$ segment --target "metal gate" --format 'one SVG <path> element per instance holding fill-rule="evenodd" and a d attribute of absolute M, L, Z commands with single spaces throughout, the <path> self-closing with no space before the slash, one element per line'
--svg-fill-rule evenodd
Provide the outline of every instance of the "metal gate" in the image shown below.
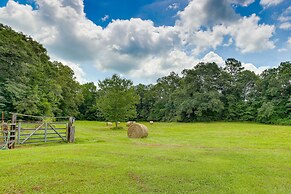
<path fill-rule="evenodd" d="M 46 142 L 66 142 L 67 140 L 67 135 L 68 123 L 66 122 L 44 122 L 38 123 L 18 122 L 18 124 L 16 128 L 17 134 L 17 136 L 16 140 L 17 144 L 34 144 Z"/>
<path fill-rule="evenodd" d="M 51 142 L 63 142 L 74 143 L 75 137 L 75 128 L 73 124 L 75 120 L 73 117 L 53 117 L 35 116 L 15 113 L 11 113 L 12 117 L 11 122 L 7 123 L 4 122 L 4 113 L 2 113 L 2 119 L 0 139 L 0 149 L 13 149 L 15 144 L 23 145 L 24 144 L 37 144 Z M 33 118 L 33 121 L 16 120 L 19 118 L 28 118 L 26 117 Z"/>

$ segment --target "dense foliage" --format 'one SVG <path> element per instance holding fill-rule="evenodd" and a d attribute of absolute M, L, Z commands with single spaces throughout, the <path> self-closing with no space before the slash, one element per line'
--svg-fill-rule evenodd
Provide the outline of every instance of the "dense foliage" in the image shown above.
<path fill-rule="evenodd" d="M 197 121 L 216 121 L 220 120 L 233 121 L 255 121 L 264 123 L 283 124 L 291 124 L 291 62 L 282 62 L 279 67 L 265 70 L 261 75 L 257 75 L 249 70 L 245 70 L 240 62 L 234 59 L 227 59 L 224 68 L 220 68 L 214 63 L 200 63 L 192 69 L 183 70 L 181 79 L 177 74 L 172 73 L 168 76 L 158 79 L 157 84 L 148 86 L 142 85 L 136 86 L 136 90 L 141 97 L 140 102 L 137 106 L 138 114 L 138 119 L 143 120 L 172 121 L 182 121 L 186 122 Z"/>
<path fill-rule="evenodd" d="M 79 91 L 80 86 L 74 77 L 74 72 L 68 67 L 58 62 L 52 62 L 50 61 L 45 48 L 31 38 L 19 33 L 17 33 L 7 26 L 0 25 L 0 98 L 0 110 L 4 110 L 8 112 L 15 112 L 34 115 L 59 116 L 64 115 L 77 115 L 79 106 L 82 100 L 82 95 Z"/>
<path fill-rule="evenodd" d="M 190 122 L 197 121 L 216 121 L 220 120 L 233 121 L 255 121 L 264 123 L 291 124 L 291 62 L 283 62 L 276 68 L 267 69 L 260 76 L 243 68 L 241 63 L 235 59 L 227 59 L 223 69 L 214 63 L 200 63 L 193 68 L 184 70 L 181 77 L 173 72 L 169 75 L 158 79 L 156 84 L 147 85 L 139 84 L 133 88 L 131 80 L 122 79 L 116 75 L 99 82 L 99 91 L 93 82 L 81 85 L 76 81 L 72 69 L 58 62 L 50 62 L 45 48 L 31 38 L 16 32 L 8 27 L 0 25 L 0 110 L 37 115 L 57 116 L 62 115 L 75 116 L 79 119 L 88 120 L 123 120 L 135 117 L 137 120 L 174 121 Z"/>
<path fill-rule="evenodd" d="M 112 77 L 99 82 L 98 84 L 100 88 L 99 93 L 99 98 L 97 98 L 97 105 L 102 114 L 106 120 L 110 121 L 114 121 L 117 128 L 118 124 L 118 121 L 125 121 L 136 117 L 136 107 L 135 107 L 139 100 L 138 96 L 135 92 L 132 81 L 125 79 L 123 79 L 116 75 L 113 75 Z"/>

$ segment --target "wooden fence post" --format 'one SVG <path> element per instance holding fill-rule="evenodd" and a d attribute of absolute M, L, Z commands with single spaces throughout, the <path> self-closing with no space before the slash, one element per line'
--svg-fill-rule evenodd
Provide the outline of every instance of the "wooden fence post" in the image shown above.
<path fill-rule="evenodd" d="M 20 137 L 21 133 L 21 122 L 19 122 L 18 125 L 18 132 L 17 139 L 17 143 L 20 144 L 20 139 L 21 135 Z"/>
<path fill-rule="evenodd" d="M 74 120 L 74 119 L 75 118 L 71 117 L 70 116 L 67 130 L 67 142 L 70 143 L 74 143 L 75 139 L 75 126 L 73 126 Z"/>
<path fill-rule="evenodd" d="M 8 145 L 9 150 L 10 149 L 14 149 L 15 145 L 16 129 L 16 122 L 17 118 L 16 114 L 12 114 L 12 117 L 10 131 L 10 137 Z"/>
<path fill-rule="evenodd" d="M 44 139 L 45 144 L 47 141 L 47 135 L 48 125 L 49 124 L 45 123 L 45 126 Z"/>

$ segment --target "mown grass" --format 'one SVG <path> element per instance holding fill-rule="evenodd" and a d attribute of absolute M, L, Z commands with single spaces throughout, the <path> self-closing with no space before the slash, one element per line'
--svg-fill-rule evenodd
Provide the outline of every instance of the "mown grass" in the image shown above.
<path fill-rule="evenodd" d="M 149 137 L 144 139 L 128 139 L 125 130 L 112 130 L 100 122 L 77 121 L 76 126 L 76 144 L 49 144 L 37 146 L 29 146 L 19 147 L 14 150 L 0 152 L 0 193 L 144 193 L 276 193 L 291 193 L 291 127 L 245 123 L 156 123 L 152 125 L 146 124 L 149 128 Z"/>

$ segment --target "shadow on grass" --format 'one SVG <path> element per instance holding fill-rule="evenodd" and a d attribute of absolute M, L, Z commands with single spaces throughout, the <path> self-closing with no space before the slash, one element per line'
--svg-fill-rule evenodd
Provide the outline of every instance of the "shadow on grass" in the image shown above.
<path fill-rule="evenodd" d="M 120 126 L 111 128 L 109 129 L 116 130 L 123 130 L 124 128 Z"/>

